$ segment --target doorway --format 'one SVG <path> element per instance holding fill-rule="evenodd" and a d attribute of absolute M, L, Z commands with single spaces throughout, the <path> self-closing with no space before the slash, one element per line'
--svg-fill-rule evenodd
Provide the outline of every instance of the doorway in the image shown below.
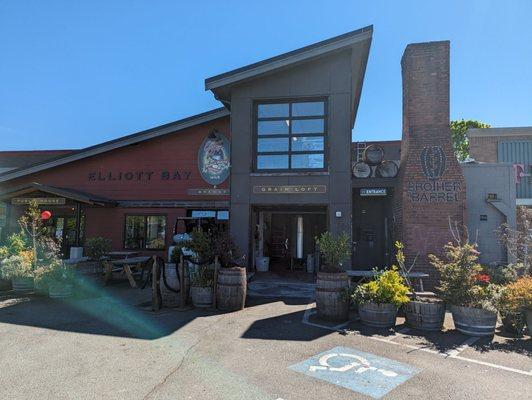
<path fill-rule="evenodd" d="M 305 207 L 287 208 L 280 207 L 263 207 L 255 209 L 253 215 L 253 252 L 255 257 L 269 257 L 269 272 L 281 277 L 298 277 L 302 279 L 306 277 L 313 277 L 313 273 L 307 272 L 307 263 L 311 263 L 314 270 L 319 260 L 319 256 L 314 238 L 327 230 L 327 218 L 326 207 Z"/>
<path fill-rule="evenodd" d="M 370 270 L 374 268 L 382 269 L 390 265 L 393 254 L 393 224 L 392 197 L 391 188 L 383 188 L 378 191 L 358 188 L 354 192 L 353 203 L 353 256 L 352 269 L 359 270 Z"/>

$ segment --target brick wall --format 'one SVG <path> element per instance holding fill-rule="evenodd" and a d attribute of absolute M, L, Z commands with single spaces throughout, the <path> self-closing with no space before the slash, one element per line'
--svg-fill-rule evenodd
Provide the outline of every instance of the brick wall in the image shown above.
<path fill-rule="evenodd" d="M 403 134 L 401 152 L 401 167 L 394 202 L 396 237 L 404 243 L 408 264 L 417 256 L 415 271 L 429 272 L 428 288 L 433 288 L 438 280 L 438 272 L 429 264 L 427 256 L 431 253 L 441 254 L 443 245 L 452 239 L 448 219 L 462 226 L 465 220 L 465 181 L 460 167 L 452 149 L 449 125 L 449 41 L 414 44 L 408 45 L 402 59 L 403 95 Z"/>
<path fill-rule="evenodd" d="M 513 135 L 506 135 L 502 134 L 500 135 L 480 136 L 474 135 L 470 135 L 469 139 L 470 151 L 470 156 L 475 160 L 479 162 L 492 163 L 498 163 L 498 143 L 505 141 L 528 141 L 532 140 L 532 135 L 521 135 L 517 136 Z"/>

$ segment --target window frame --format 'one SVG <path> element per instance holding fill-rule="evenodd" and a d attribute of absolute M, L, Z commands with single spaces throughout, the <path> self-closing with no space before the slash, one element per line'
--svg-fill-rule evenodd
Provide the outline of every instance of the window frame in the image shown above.
<path fill-rule="evenodd" d="M 253 103 L 253 119 L 253 131 L 252 172 L 257 173 L 314 172 L 323 172 L 328 170 L 328 121 L 329 117 L 328 98 L 324 97 L 299 97 L 297 98 L 277 99 L 255 100 Z M 275 134 L 258 136 L 258 125 L 259 121 L 278 121 L 287 119 L 290 121 L 288 133 L 283 135 Z M 291 142 L 293 137 L 318 137 L 323 138 L 323 151 L 292 151 L 292 144 Z M 323 154 L 323 168 L 291 168 L 293 155 L 305 155 L 308 154 Z M 310 120 L 314 119 L 323 119 L 324 123 L 323 133 L 302 133 L 292 134 L 293 120 Z M 292 108 L 294 103 L 311 103 L 314 102 L 324 102 L 324 110 L 323 115 L 301 116 L 292 116 Z M 280 168 L 268 169 L 258 168 L 258 157 L 263 155 L 286 155 L 288 158 L 288 168 Z M 271 117 L 259 118 L 258 111 L 258 106 L 266 104 L 289 104 L 288 117 Z M 288 138 L 288 151 L 276 151 L 258 152 L 258 140 L 267 138 Z"/>
<path fill-rule="evenodd" d="M 168 215 L 165 213 L 124 213 L 123 238 L 123 249 L 127 251 L 127 250 L 150 251 L 164 251 L 167 246 L 166 240 L 167 242 Z M 160 249 L 154 249 L 146 247 L 146 237 L 145 235 L 144 240 L 143 247 L 133 248 L 126 248 L 127 230 L 127 217 L 143 217 L 144 223 L 144 230 L 146 236 L 147 231 L 147 217 L 165 217 L 165 230 L 164 247 Z"/>

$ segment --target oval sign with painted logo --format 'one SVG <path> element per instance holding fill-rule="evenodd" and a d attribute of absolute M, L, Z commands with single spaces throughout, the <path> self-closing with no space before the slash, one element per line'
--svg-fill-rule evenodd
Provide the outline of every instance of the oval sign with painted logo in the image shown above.
<path fill-rule="evenodd" d="M 430 179 L 434 180 L 438 179 L 442 177 L 445 171 L 446 163 L 446 159 L 445 154 L 441 146 L 429 146 L 423 148 L 420 156 L 422 169 L 425 176 Z"/>
<path fill-rule="evenodd" d="M 229 176 L 230 160 L 230 147 L 229 142 L 225 136 L 214 130 L 203 142 L 200 147 L 198 154 L 198 165 L 202 178 L 211 185 L 218 185 L 225 181 Z"/>

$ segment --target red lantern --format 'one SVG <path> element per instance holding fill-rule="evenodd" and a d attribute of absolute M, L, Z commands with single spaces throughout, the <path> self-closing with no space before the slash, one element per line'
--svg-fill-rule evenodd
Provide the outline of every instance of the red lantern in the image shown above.
<path fill-rule="evenodd" d="M 47 220 L 51 218 L 52 214 L 50 211 L 45 211 L 41 212 L 41 219 L 43 220 Z"/>

